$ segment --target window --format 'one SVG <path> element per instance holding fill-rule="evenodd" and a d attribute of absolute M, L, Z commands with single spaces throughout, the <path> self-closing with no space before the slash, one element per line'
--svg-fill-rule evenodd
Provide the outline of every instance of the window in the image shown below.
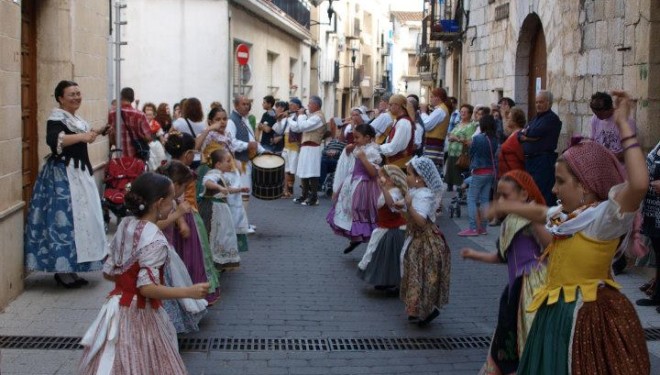
<path fill-rule="evenodd" d="M 266 82 L 268 88 L 272 90 L 277 88 L 274 81 L 274 72 L 276 60 L 278 56 L 277 54 L 272 52 L 268 51 L 267 55 Z"/>
<path fill-rule="evenodd" d="M 417 63 L 417 56 L 414 54 L 409 54 L 408 57 L 408 74 L 409 76 L 413 76 L 418 74 Z"/>

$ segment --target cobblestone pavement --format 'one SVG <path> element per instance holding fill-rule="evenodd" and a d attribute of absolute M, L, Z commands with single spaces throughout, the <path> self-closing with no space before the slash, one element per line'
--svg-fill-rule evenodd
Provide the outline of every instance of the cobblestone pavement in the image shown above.
<path fill-rule="evenodd" d="M 439 224 L 447 237 L 452 253 L 451 300 L 436 321 L 424 330 L 408 323 L 400 299 L 373 290 L 356 276 L 356 266 L 365 248 L 364 244 L 348 256 L 340 252 L 347 244 L 345 240 L 332 234 L 325 221 L 330 201 L 323 199 L 319 207 L 300 207 L 289 200 L 265 201 L 252 200 L 248 211 L 251 223 L 257 225 L 257 233 L 249 237 L 249 252 L 242 253 L 241 269 L 221 275 L 222 297 L 202 322 L 200 331 L 184 338 L 306 339 L 431 338 L 490 336 L 494 328 L 499 296 L 506 281 L 506 267 L 462 261 L 458 254 L 461 247 L 470 246 L 483 251 L 493 251 L 497 228 L 489 228 L 489 235 L 475 238 L 457 238 L 456 233 L 467 226 L 466 215 L 459 219 L 441 218 Z M 481 347 L 472 349 L 424 350 L 224 350 L 185 351 L 183 357 L 191 374 L 475 374 L 483 362 L 487 349 Z M 81 336 L 95 317 L 111 285 L 98 274 L 90 275 L 91 285 L 85 289 L 69 290 L 57 288 L 49 275 L 35 274 L 27 279 L 25 292 L 0 315 L 0 335 Z M 4 374 L 73 374 L 81 352 L 77 350 L 2 350 L 0 370 Z M 636 288 L 648 275 L 648 270 L 635 269 L 617 278 L 632 301 L 643 296 Z M 638 313 L 644 327 L 660 327 L 660 315 L 651 308 L 639 308 Z M 648 341 L 654 373 L 660 373 L 660 341 Z"/>

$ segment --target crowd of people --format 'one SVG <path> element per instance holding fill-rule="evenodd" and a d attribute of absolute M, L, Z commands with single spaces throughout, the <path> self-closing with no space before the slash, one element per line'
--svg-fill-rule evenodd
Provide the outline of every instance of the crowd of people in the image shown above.
<path fill-rule="evenodd" d="M 428 105 L 414 95 L 384 96 L 373 110 L 362 106 L 351 109 L 350 117 L 326 120 L 319 96 L 311 96 L 306 107 L 297 97 L 281 102 L 270 96 L 263 97 L 261 121 L 253 117 L 250 98 L 235 96 L 231 112 L 216 102 L 205 117 L 200 100 L 190 97 L 174 105 L 172 117 L 168 104 L 136 106 L 133 89 L 123 88 L 120 100 L 121 144 L 115 145 L 116 108 L 110 109 L 107 126 L 96 130 L 76 114 L 83 100 L 77 83 L 63 80 L 54 90 L 57 104 L 47 123 L 47 142 L 52 151 L 36 182 L 25 231 L 26 268 L 54 273 L 57 284 L 76 289 L 89 283 L 77 273 L 101 270 L 115 285 L 99 315 L 81 341 L 85 348 L 80 366 L 81 373 L 186 373 L 176 345 L 176 334 L 196 331 L 208 308 L 219 300 L 219 273 L 240 267 L 240 253 L 248 250 L 248 234 L 256 232 L 247 215 L 254 157 L 272 152 L 285 159 L 281 197 L 301 206 L 316 207 L 323 192 L 333 199 L 325 218 L 331 230 L 348 241 L 344 255 L 367 243 L 356 275 L 376 289 L 401 297 L 408 322 L 427 327 L 449 301 L 451 265 L 450 249 L 438 223 L 445 191 L 466 194 L 469 226 L 457 234 L 465 237 L 487 234 L 487 227 L 501 225 L 496 251 L 488 253 L 464 247 L 459 253 L 466 259 L 508 265 L 508 280 L 501 297 L 496 328 L 482 373 L 556 374 L 561 373 L 649 373 L 649 361 L 641 325 L 632 305 L 621 293 L 613 276 L 626 254 L 643 257 L 639 229 L 651 240 L 654 256 L 660 258 L 660 142 L 644 160 L 630 113 L 630 100 L 625 92 L 596 93 L 590 102 L 594 115 L 591 138 L 572 137 L 570 146 L 559 154 L 558 143 L 562 122 L 552 110 L 553 95 L 543 89 L 536 94 L 535 115 L 529 120 L 512 99 L 504 97 L 493 107 L 456 102 L 442 87 L 432 90 Z M 102 211 L 86 146 L 105 134 L 124 156 L 144 159 L 149 169 L 132 182 L 123 200 L 131 215 L 121 220 L 111 242 L 106 244 Z M 638 301 L 639 305 L 660 306 L 660 290 L 653 279 L 643 286 L 650 298 Z"/>

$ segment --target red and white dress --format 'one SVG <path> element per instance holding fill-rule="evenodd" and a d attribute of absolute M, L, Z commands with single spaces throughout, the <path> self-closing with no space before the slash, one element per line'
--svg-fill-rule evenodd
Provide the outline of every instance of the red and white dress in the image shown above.
<path fill-rule="evenodd" d="M 98 316 L 82 339 L 81 344 L 85 347 L 79 369 L 79 374 L 188 374 L 179 354 L 175 329 L 159 300 L 146 298 L 140 294 L 139 287 L 151 284 L 163 284 L 163 269 L 168 260 L 168 241 L 155 224 L 132 217 L 128 217 L 121 221 L 114 238 L 109 247 L 109 254 L 104 265 L 104 273 L 115 277 L 115 288 L 109 295 Z"/>

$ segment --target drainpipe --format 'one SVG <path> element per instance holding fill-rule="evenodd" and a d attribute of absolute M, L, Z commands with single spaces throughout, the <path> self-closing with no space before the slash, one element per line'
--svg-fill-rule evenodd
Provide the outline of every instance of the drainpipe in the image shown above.
<path fill-rule="evenodd" d="M 232 96 L 233 86 L 233 75 L 232 62 L 234 54 L 233 51 L 232 35 L 231 22 L 232 15 L 231 8 L 231 4 L 229 0 L 227 1 L 228 11 L 228 19 L 227 23 L 228 27 L 227 37 L 228 35 L 227 58 L 227 80 L 228 78 L 227 87 L 227 104 L 228 108 L 234 108 L 231 104 L 233 100 Z"/>

